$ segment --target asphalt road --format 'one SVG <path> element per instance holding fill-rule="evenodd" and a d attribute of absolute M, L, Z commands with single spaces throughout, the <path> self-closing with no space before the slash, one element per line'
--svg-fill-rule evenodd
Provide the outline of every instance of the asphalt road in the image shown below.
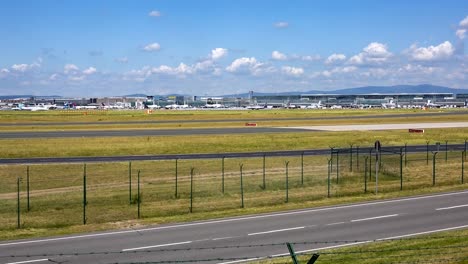
<path fill-rule="evenodd" d="M 82 125 L 107 125 L 130 124 L 161 124 L 194 123 L 209 123 L 232 122 L 254 122 L 277 121 L 290 121 L 313 120 L 330 120 L 353 119 L 362 119 L 385 118 L 414 117 L 441 116 L 468 115 L 468 111 L 461 111 L 459 112 L 439 112 L 417 113 L 390 114 L 384 115 L 366 115 L 358 116 L 360 115 L 333 116 L 309 117 L 291 118 L 247 119 L 225 119 L 203 120 L 156 120 L 134 121 L 121 121 L 115 122 L 111 121 L 95 122 L 37 122 L 17 123 L 13 122 L 5 123 L 0 123 L 0 127 L 3 126 L 50 126 L 55 125 L 64 126 L 71 125 L 69 126 Z"/>
<path fill-rule="evenodd" d="M 241 260 L 251 260 L 269 256 L 286 255 L 288 251 L 284 243 L 292 242 L 297 253 L 306 252 L 312 253 L 328 248 L 369 243 L 375 240 L 387 240 L 451 230 L 464 229 L 468 228 L 468 191 L 456 192 L 346 205 L 248 216 L 172 225 L 163 225 L 135 230 L 127 230 L 99 233 L 93 233 L 70 236 L 4 242 L 0 244 L 0 263 L 126 263 L 139 262 L 184 261 L 188 263 L 237 263 Z"/>
<path fill-rule="evenodd" d="M 303 132 L 313 132 L 313 130 L 299 129 L 276 128 L 260 127 L 244 127 L 240 128 L 221 128 L 189 129 L 166 129 L 132 130 L 110 130 L 88 131 L 90 130 L 82 131 L 77 130 L 71 131 L 56 131 L 34 132 L 0 132 L 0 138 L 5 139 L 38 138 L 57 138 L 80 137 L 121 137 L 144 136 L 169 136 L 192 135 L 236 134 L 267 133 L 280 133 Z"/>
<path fill-rule="evenodd" d="M 31 158 L 22 158 L 0 159 L 0 164 L 34 164 L 57 163 L 81 163 L 104 162 L 142 161 L 147 160 L 201 159 L 211 159 L 232 158 L 245 158 L 262 157 L 265 155 L 266 157 L 283 156 L 298 156 L 302 154 L 306 156 L 323 155 L 328 155 L 331 153 L 331 149 L 326 149 L 299 150 L 285 151 L 259 152 L 220 153 L 192 154 L 177 154 L 155 155 L 143 155 L 121 156 L 104 156 L 82 157 L 53 157 Z M 394 146 L 390 147 L 382 147 L 382 155 L 399 153 L 405 149 L 405 146 Z M 428 149 L 426 145 L 411 145 L 406 147 L 406 153 L 422 152 L 426 152 Z M 464 144 L 452 144 L 447 146 L 447 151 L 462 151 L 466 148 Z M 359 150 L 360 153 L 365 154 L 370 153 L 368 152 L 374 148 L 365 148 L 361 147 Z M 429 151 L 437 151 L 437 146 L 435 145 L 429 145 Z M 339 153 L 349 153 L 349 149 L 341 149 Z M 440 145 L 440 151 L 445 151 L 445 145 Z M 352 152 L 357 153 L 356 146 Z"/>

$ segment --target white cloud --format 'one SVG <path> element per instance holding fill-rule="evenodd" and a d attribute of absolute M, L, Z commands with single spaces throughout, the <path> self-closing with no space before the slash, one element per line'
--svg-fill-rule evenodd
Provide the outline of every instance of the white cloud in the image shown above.
<path fill-rule="evenodd" d="M 125 64 L 128 63 L 128 58 L 126 57 L 123 57 L 115 59 L 115 61 L 121 63 Z"/>
<path fill-rule="evenodd" d="M 373 42 L 364 48 L 362 52 L 356 55 L 351 57 L 348 61 L 348 63 L 357 65 L 368 64 L 382 63 L 387 61 L 392 55 L 392 53 L 388 51 L 387 45 L 381 43 L 375 42 Z"/>
<path fill-rule="evenodd" d="M 205 71 L 209 70 L 214 66 L 214 62 L 211 60 L 206 60 L 199 62 L 195 64 L 194 69 L 197 71 Z"/>
<path fill-rule="evenodd" d="M 29 69 L 29 65 L 27 64 L 15 64 L 11 67 L 14 71 L 25 72 Z"/>
<path fill-rule="evenodd" d="M 278 51 L 273 51 L 271 57 L 272 55 L 272 59 L 277 60 L 286 60 L 287 58 L 288 57 L 284 54 Z"/>
<path fill-rule="evenodd" d="M 466 31 L 468 30 L 465 29 L 458 29 L 456 32 L 456 36 L 461 39 L 464 39 L 466 35 Z"/>
<path fill-rule="evenodd" d="M 335 53 L 331 55 L 325 60 L 326 65 L 327 64 L 331 64 L 336 62 L 345 60 L 346 58 L 347 57 L 343 54 L 337 54 Z"/>
<path fill-rule="evenodd" d="M 258 62 L 255 57 L 249 57 L 251 58 L 243 57 L 233 61 L 230 65 L 226 67 L 226 71 L 233 73 L 250 73 L 253 75 L 257 76 L 261 74 L 270 72 L 274 72 L 276 70 L 272 67 L 268 67 L 265 63 Z"/>
<path fill-rule="evenodd" d="M 455 49 L 452 44 L 448 41 L 445 41 L 437 46 L 421 47 L 417 47 L 416 45 L 412 45 L 410 48 L 410 55 L 412 59 L 420 61 L 430 61 L 447 59 L 453 55 L 455 51 Z"/>
<path fill-rule="evenodd" d="M 284 21 L 281 21 L 277 22 L 273 24 L 275 26 L 273 27 L 280 28 L 287 28 L 289 25 L 289 23 Z"/>
<path fill-rule="evenodd" d="M 97 72 L 97 69 L 93 67 L 89 67 L 88 69 L 83 70 L 83 74 L 88 75 L 89 75 L 93 74 Z"/>
<path fill-rule="evenodd" d="M 59 76 L 57 76 L 59 75 L 55 73 L 53 74 L 49 77 L 49 80 L 53 81 L 57 80 Z"/>
<path fill-rule="evenodd" d="M 160 49 L 161 48 L 159 43 L 152 43 L 147 45 L 142 49 L 149 52 L 155 51 L 159 51 Z"/>
<path fill-rule="evenodd" d="M 461 21 L 460 20 L 459 27 L 455 33 L 458 38 L 460 39 L 464 39 L 466 37 L 466 33 L 468 29 L 468 16 Z"/>
<path fill-rule="evenodd" d="M 461 22 L 460 20 L 459 26 L 463 28 L 468 28 L 468 16 L 466 16 Z"/>
<path fill-rule="evenodd" d="M 319 60 L 321 59 L 320 55 L 308 55 L 300 57 L 301 60 L 306 61 L 314 61 Z"/>
<path fill-rule="evenodd" d="M 283 70 L 281 71 L 287 75 L 295 77 L 299 77 L 300 76 L 304 73 L 304 69 L 299 67 L 283 66 L 281 70 Z"/>
<path fill-rule="evenodd" d="M 166 65 L 162 65 L 158 67 L 154 67 L 151 69 L 151 73 L 174 75 L 186 76 L 185 75 L 194 73 L 194 68 L 183 63 L 180 63 L 178 67 L 171 67 Z"/>
<path fill-rule="evenodd" d="M 72 64 L 66 64 L 64 67 L 64 73 L 67 74 L 71 73 L 75 73 L 80 70 L 79 69 L 76 65 Z"/>
<path fill-rule="evenodd" d="M 10 71 L 8 69 L 4 68 L 0 70 L 0 73 L 9 73 Z"/>
<path fill-rule="evenodd" d="M 216 48 L 211 51 L 211 55 L 210 56 L 212 60 L 217 60 L 227 55 L 228 51 L 227 49 L 223 48 Z"/>
<path fill-rule="evenodd" d="M 161 16 L 161 12 L 156 10 L 152 10 L 154 11 L 151 11 L 148 15 L 152 17 L 159 17 Z"/>

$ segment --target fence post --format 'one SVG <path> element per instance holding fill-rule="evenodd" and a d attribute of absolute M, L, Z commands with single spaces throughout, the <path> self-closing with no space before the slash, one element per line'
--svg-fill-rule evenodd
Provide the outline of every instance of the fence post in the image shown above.
<path fill-rule="evenodd" d="M 407 155 L 408 157 L 407 153 L 409 153 L 407 151 L 408 143 L 405 143 L 405 168 L 408 163 Z"/>
<path fill-rule="evenodd" d="M 353 148 L 353 144 L 350 144 L 350 164 L 349 169 L 350 167 L 350 172 L 352 172 L 353 161 L 352 159 L 353 157 L 352 152 Z"/>
<path fill-rule="evenodd" d="M 20 207 L 20 182 L 21 178 L 19 176 L 17 179 L 17 229 L 19 229 L 21 228 L 20 219 L 21 210 Z"/>
<path fill-rule="evenodd" d="M 301 155 L 301 185 L 304 185 L 304 152 L 302 152 Z"/>
<path fill-rule="evenodd" d="M 244 208 L 244 199 L 243 182 L 243 165 L 242 163 L 238 166 L 240 166 L 240 183 L 241 199 L 241 208 Z"/>
<path fill-rule="evenodd" d="M 337 156 L 336 161 L 336 182 L 338 185 L 339 179 L 339 149 L 336 153 Z"/>
<path fill-rule="evenodd" d="M 286 198 L 285 202 L 288 203 L 289 198 L 288 193 L 289 186 L 288 179 L 288 169 L 289 161 L 286 161 L 285 164 L 285 174 L 286 178 L 285 176 L 286 180 Z"/>
<path fill-rule="evenodd" d="M 331 184 L 330 180 L 331 172 L 331 168 L 332 160 L 330 159 L 328 159 L 328 175 L 327 186 L 328 188 L 327 197 L 330 198 L 330 184 Z"/>
<path fill-rule="evenodd" d="M 461 174 L 461 182 L 463 185 L 464 181 L 464 164 L 466 153 L 466 151 L 463 151 L 462 154 L 461 169 L 462 167 Z"/>
<path fill-rule="evenodd" d="M 426 141 L 426 163 L 428 166 L 429 158 L 429 141 Z"/>
<path fill-rule="evenodd" d="M 465 152 L 464 158 L 466 162 L 467 145 L 467 139 L 465 139 L 464 144 L 464 154 Z"/>
<path fill-rule="evenodd" d="M 129 165 L 128 171 L 129 175 L 129 204 L 133 203 L 132 202 L 132 163 L 130 160 Z"/>
<path fill-rule="evenodd" d="M 30 209 L 30 176 L 29 178 L 30 174 L 30 170 L 28 165 L 27 167 L 27 178 L 26 176 L 27 184 L 27 210 L 29 213 Z"/>
<path fill-rule="evenodd" d="M 223 155 L 222 160 L 222 192 L 224 195 L 225 189 L 225 158 Z"/>
<path fill-rule="evenodd" d="M 446 147 L 445 148 L 446 154 L 445 157 L 447 163 L 448 160 L 448 140 L 446 140 Z"/>
<path fill-rule="evenodd" d="M 87 192 L 86 188 L 87 184 L 86 185 L 87 169 L 86 164 L 84 164 L 83 171 L 83 225 L 86 225 L 87 220 L 86 216 L 87 198 Z"/>
<path fill-rule="evenodd" d="M 175 161 L 175 197 L 177 200 L 178 196 L 178 158 L 176 158 Z"/>
<path fill-rule="evenodd" d="M 368 162 L 368 157 L 365 157 L 365 163 L 364 178 L 364 192 L 367 193 L 367 179 L 368 165 L 367 160 Z"/>
<path fill-rule="evenodd" d="M 372 179 L 371 177 L 372 175 L 372 157 L 371 152 L 370 150 L 369 157 L 369 181 L 373 180 Z"/>
<path fill-rule="evenodd" d="M 329 165 L 331 166 L 330 169 L 331 173 L 333 170 L 333 153 L 334 147 L 330 147 L 330 159 L 332 163 Z"/>
<path fill-rule="evenodd" d="M 432 186 L 435 186 L 435 168 L 436 156 L 438 152 L 434 152 L 432 155 Z"/>
<path fill-rule="evenodd" d="M 402 148 L 400 148 L 400 190 L 403 190 L 403 158 L 404 154 Z"/>
<path fill-rule="evenodd" d="M 267 189 L 266 188 L 266 155 L 264 152 L 263 157 L 263 190 Z"/>
<path fill-rule="evenodd" d="M 359 146 L 356 146 L 356 153 L 357 151 L 356 157 L 357 161 L 356 162 L 356 166 L 359 173 Z"/>
<path fill-rule="evenodd" d="M 190 172 L 190 208 L 189 210 L 191 214 L 193 211 L 193 175 L 194 169 L 195 168 L 191 167 Z M 223 158 L 224 160 L 224 157 Z"/>
<path fill-rule="evenodd" d="M 138 202 L 137 200 L 138 210 L 138 219 L 140 219 L 140 213 L 141 201 L 140 184 L 140 170 L 138 170 L 137 179 L 137 196 Z"/>

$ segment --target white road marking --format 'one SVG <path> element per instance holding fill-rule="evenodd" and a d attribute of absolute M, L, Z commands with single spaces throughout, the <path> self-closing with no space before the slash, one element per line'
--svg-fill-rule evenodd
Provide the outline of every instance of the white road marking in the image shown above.
<path fill-rule="evenodd" d="M 394 214 L 392 215 L 386 215 L 373 217 L 360 219 L 351 220 L 351 222 L 356 222 L 367 221 L 372 220 L 385 218 L 394 217 L 398 216 L 400 214 Z"/>
<path fill-rule="evenodd" d="M 123 252 L 130 251 L 135 251 L 145 249 L 155 248 L 171 246 L 177 245 L 188 244 L 193 242 L 191 241 L 184 241 L 186 242 L 181 242 L 165 244 L 157 245 L 148 246 L 135 248 L 124 249 L 120 250 Z"/>
<path fill-rule="evenodd" d="M 215 238 L 211 239 L 214 241 L 223 240 L 234 238 L 232 237 L 221 237 L 219 238 Z"/>
<path fill-rule="evenodd" d="M 339 222 L 335 223 L 328 224 L 325 226 L 331 226 L 336 225 L 343 224 L 346 222 Z"/>
<path fill-rule="evenodd" d="M 30 260 L 17 262 L 13 262 L 5 263 L 6 264 L 16 264 L 31 263 L 38 262 L 49 261 L 49 259 L 37 259 L 35 260 Z"/>
<path fill-rule="evenodd" d="M 265 259 L 263 258 L 251 258 L 249 259 L 241 260 L 226 262 L 217 263 L 220 264 L 231 264 L 236 263 L 247 262 L 251 261 Z"/>
<path fill-rule="evenodd" d="M 301 227 L 288 228 L 284 229 L 273 230 L 261 232 L 253 233 L 248 234 L 248 236 L 250 236 L 264 234 L 274 233 L 281 232 L 294 230 L 303 229 L 305 228 L 305 226 L 301 226 Z"/>
<path fill-rule="evenodd" d="M 434 210 L 446 210 L 458 208 L 464 207 L 468 207 L 468 204 L 464 204 L 466 205 L 450 206 L 452 207 L 438 208 Z"/>
<path fill-rule="evenodd" d="M 389 130 L 412 129 L 445 128 L 449 128 L 468 127 L 468 122 L 448 122 L 443 123 L 409 123 L 389 124 L 385 124 L 373 125 L 369 124 L 361 125 L 340 125 L 318 126 L 311 126 L 289 127 L 281 127 L 279 128 L 298 129 L 314 130 L 335 131 L 340 131 L 373 130 Z"/>
<path fill-rule="evenodd" d="M 122 234 L 135 233 L 153 231 L 186 227 L 221 223 L 241 221 L 274 217 L 279 216 L 285 216 L 303 214 L 325 211 L 329 211 L 350 208 L 360 207 L 384 204 L 394 203 L 418 200 L 435 198 L 448 196 L 468 194 L 468 191 L 463 191 L 461 192 L 449 193 L 415 197 L 391 200 L 358 204 L 314 209 L 309 209 L 297 211 L 260 215 L 252 216 L 209 221 L 184 224 L 178 225 L 157 227 L 149 228 L 118 231 L 103 233 L 92 234 L 62 237 L 36 240 L 22 241 L 0 244 L 0 247 L 5 246 L 19 245 L 23 244 L 38 243 L 58 241 L 76 239 L 98 237 Z"/>
<path fill-rule="evenodd" d="M 453 230 L 460 229 L 468 228 L 468 225 L 463 225 L 465 226 L 460 226 L 441 229 L 422 232 L 403 235 L 397 236 L 378 239 L 358 242 L 344 244 L 332 246 L 317 248 L 309 249 L 300 251 L 296 251 L 296 254 L 302 253 L 315 252 L 322 250 L 337 248 L 343 247 L 347 247 L 355 245 L 370 243 L 377 241 L 382 241 L 396 239 L 400 238 L 416 236 L 420 235 L 433 233 Z M 276 257 L 289 256 L 289 253 L 281 253 L 283 254 L 279 254 L 257 258 L 258 259 L 272 258 Z M 242 260 L 240 261 L 232 262 L 228 262 L 231 263 L 238 263 L 250 261 L 252 260 Z M 229 263 L 227 262 L 225 263 L 217 263 L 220 264 L 227 264 Z M 251 259 L 254 260 L 256 259 Z"/>

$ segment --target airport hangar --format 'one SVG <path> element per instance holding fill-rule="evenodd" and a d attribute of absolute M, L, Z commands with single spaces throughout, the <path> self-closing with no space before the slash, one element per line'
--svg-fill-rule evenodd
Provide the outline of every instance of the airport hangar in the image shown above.
<path fill-rule="evenodd" d="M 250 105 L 260 105 L 272 107 L 305 106 L 320 102 L 325 107 L 330 107 L 334 105 L 345 107 L 355 107 L 359 106 L 380 107 L 383 103 L 387 103 L 392 100 L 395 104 L 402 106 L 424 106 L 429 101 L 435 104 L 462 107 L 467 105 L 468 98 L 468 94 L 440 93 L 382 93 L 360 94 L 299 94 L 295 95 L 271 94 L 266 95 L 262 94 L 257 95 L 252 92 L 247 97 L 235 96 L 158 96 L 160 95 L 132 97 L 133 96 L 119 97 L 87 98 L 69 98 L 57 97 L 53 98 L 43 97 L 22 98 L 6 100 L 4 102 L 52 103 L 59 105 L 70 104 L 85 106 L 86 105 L 112 105 L 118 103 L 124 103 L 131 107 L 147 104 L 157 104 L 163 106 L 171 104 L 187 104 L 194 107 L 202 107 L 208 103 L 217 103 L 222 104 L 227 107 L 244 107 Z"/>

